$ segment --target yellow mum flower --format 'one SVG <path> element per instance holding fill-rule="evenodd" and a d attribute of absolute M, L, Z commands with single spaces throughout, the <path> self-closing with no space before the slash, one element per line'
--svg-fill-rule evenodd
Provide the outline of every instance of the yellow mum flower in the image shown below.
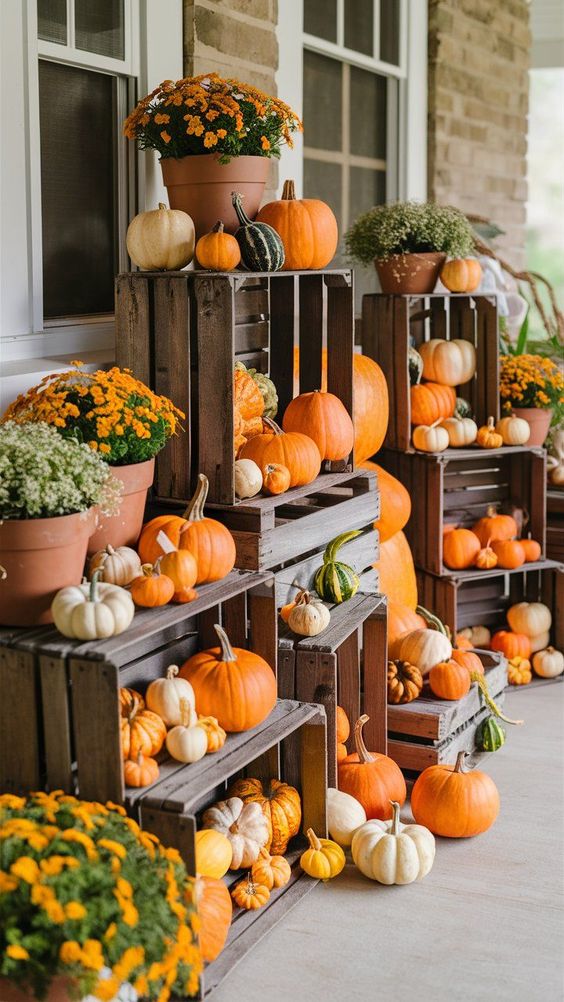
<path fill-rule="evenodd" d="M 10 872 L 15 876 L 30 884 L 34 884 L 39 880 L 40 876 L 39 868 L 35 860 L 30 857 L 23 856 L 10 866 Z"/>
<path fill-rule="evenodd" d="M 43 907 L 51 921 L 57 924 L 62 924 L 65 920 L 65 912 L 61 904 L 56 900 L 46 901 Z"/>
<path fill-rule="evenodd" d="M 61 946 L 59 952 L 59 958 L 62 963 L 66 965 L 71 965 L 79 962 L 82 955 L 82 950 L 79 943 L 75 941 L 66 941 Z"/>
<path fill-rule="evenodd" d="M 123 877 L 119 877 L 117 880 L 116 885 L 119 894 L 126 898 L 132 898 L 133 894 L 133 889 L 130 883 Z"/>
<path fill-rule="evenodd" d="M 4 794 L 0 796 L 0 807 L 15 810 L 23 809 L 26 803 L 26 798 L 20 797 L 10 794 Z"/>
<path fill-rule="evenodd" d="M 121 982 L 117 977 L 113 976 L 105 980 L 99 980 L 94 990 L 94 996 L 102 1002 L 111 1002 L 119 990 Z"/>
<path fill-rule="evenodd" d="M 75 901 L 70 901 L 65 907 L 65 913 L 67 918 L 71 920 L 77 921 L 85 917 L 87 911 L 82 903 Z"/>
<path fill-rule="evenodd" d="M 92 839 L 84 833 L 79 831 L 76 829 L 67 829 L 61 834 L 61 838 L 65 841 L 70 842 L 74 842 L 81 845 L 86 850 L 87 856 L 90 861 L 96 861 L 98 858 L 98 854 L 95 848 L 95 845 Z"/>
<path fill-rule="evenodd" d="M 99 970 L 103 966 L 104 962 L 101 945 L 99 941 L 92 939 L 87 939 L 82 950 L 82 961 L 85 966 L 95 970 Z"/>
<path fill-rule="evenodd" d="M 120 960 L 113 968 L 113 972 L 120 981 L 127 981 L 132 971 L 143 964 L 145 957 L 145 949 L 141 946 L 137 946 L 126 949 Z"/>
<path fill-rule="evenodd" d="M 107 941 L 111 941 L 115 936 L 117 932 L 117 926 L 115 922 L 112 922 L 108 927 L 104 935 L 104 939 Z"/>
<path fill-rule="evenodd" d="M 0 871 L 0 893 L 8 893 L 16 889 L 18 885 L 18 880 L 16 877 L 7 875 L 4 871 Z"/>
<path fill-rule="evenodd" d="M 27 950 L 23 947 L 19 945 L 9 945 L 6 949 L 6 956 L 14 960 L 28 960 L 30 955 Z"/>

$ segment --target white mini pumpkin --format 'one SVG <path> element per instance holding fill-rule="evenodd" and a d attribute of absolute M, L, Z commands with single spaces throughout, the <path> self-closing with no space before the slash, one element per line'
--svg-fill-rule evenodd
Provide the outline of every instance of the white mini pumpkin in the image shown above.
<path fill-rule="evenodd" d="M 134 615 L 135 607 L 129 592 L 116 585 L 98 582 L 98 572 L 95 572 L 91 582 L 63 588 L 56 595 L 52 603 L 51 608 L 54 624 L 64 636 L 74 639 L 87 640 L 102 639 L 121 634 L 129 627 Z"/>
<path fill-rule="evenodd" d="M 313 598 L 308 592 L 304 592 L 300 597 L 288 616 L 288 625 L 291 630 L 301 636 L 316 636 L 326 629 L 330 621 L 330 611 L 321 601 Z"/>
<path fill-rule="evenodd" d="M 235 461 L 234 468 L 234 486 L 236 496 L 241 499 L 253 497 L 259 493 L 263 485 L 263 477 L 260 468 L 253 460 L 247 459 L 240 459 Z"/>
<path fill-rule="evenodd" d="M 463 447 L 475 443 L 478 429 L 476 422 L 472 419 L 468 417 L 463 418 L 451 417 L 442 421 L 441 426 L 447 431 L 449 439 L 449 443 L 451 447 Z"/>
<path fill-rule="evenodd" d="M 181 210 L 169 209 L 164 203 L 160 203 L 157 209 L 141 213 L 134 217 L 128 227 L 126 238 L 127 250 L 132 261 L 144 270 L 154 271 L 182 269 L 192 261 L 195 245 L 195 229 L 191 217 Z"/>
<path fill-rule="evenodd" d="M 141 574 L 141 559 L 135 550 L 126 546 L 121 546 L 114 549 L 109 543 L 105 548 L 94 554 L 90 560 L 88 577 L 91 579 L 96 570 L 100 570 L 99 580 L 124 587 Z"/>
<path fill-rule="evenodd" d="M 531 428 L 528 422 L 521 418 L 512 415 L 510 416 L 501 418 L 496 425 L 496 432 L 502 435 L 504 444 L 511 446 L 522 445 L 527 443 L 530 437 Z"/>
<path fill-rule="evenodd" d="M 423 378 L 444 385 L 457 386 L 467 382 L 472 378 L 476 370 L 476 354 L 474 346 L 471 342 L 460 339 L 454 339 L 450 341 L 442 339 L 432 339 L 418 346 L 419 353 L 423 359 Z"/>
<path fill-rule="evenodd" d="M 438 421 L 431 425 L 420 425 L 414 428 L 412 435 L 412 441 L 415 448 L 421 451 L 428 452 L 441 452 L 446 450 L 449 445 L 449 433 Z"/>
<path fill-rule="evenodd" d="M 363 874 L 371 879 L 387 885 L 404 885 L 423 878 L 431 870 L 435 855 L 435 840 L 433 834 L 426 828 L 417 824 L 404 825 L 399 821 L 400 807 L 398 803 L 393 802 L 393 819 L 389 822 L 377 820 L 370 820 L 357 829 L 352 840 L 351 851 L 354 863 Z"/>
<path fill-rule="evenodd" d="M 327 788 L 327 825 L 330 837 L 343 847 L 350 847 L 355 830 L 366 822 L 366 814 L 363 806 L 353 796 L 334 788 Z"/>
<path fill-rule="evenodd" d="M 461 636 L 463 636 L 471 642 L 473 648 L 478 649 L 488 648 L 491 641 L 491 631 L 486 627 L 482 625 L 477 625 L 472 627 L 466 627 L 459 631 Z"/>
<path fill-rule="evenodd" d="M 452 655 L 452 644 L 446 635 L 438 630 L 422 628 L 409 633 L 402 639 L 399 652 L 399 659 L 407 662 L 418 667 L 422 674 L 427 674 L 431 668 L 440 662 L 449 660 Z"/>
<path fill-rule="evenodd" d="M 507 620 L 513 632 L 524 634 L 529 637 L 537 637 L 550 629 L 552 624 L 552 617 L 550 609 L 544 604 L 539 602 L 527 602 L 523 601 L 510 607 L 507 613 Z"/>
<path fill-rule="evenodd" d="M 545 678 L 553 678 L 561 675 L 564 671 L 564 654 L 560 651 L 551 646 L 535 653 L 533 659 L 533 667 L 536 674 Z"/>
<path fill-rule="evenodd" d="M 204 728 L 191 722 L 192 707 L 188 700 L 180 699 L 181 706 L 182 722 L 169 731 L 166 738 L 166 747 L 171 757 L 180 762 L 188 764 L 195 763 L 204 757 L 207 751 L 208 741 L 207 733 Z"/>
<path fill-rule="evenodd" d="M 190 717 L 189 724 L 194 725 L 197 721 L 197 716 L 195 708 L 195 697 L 193 688 L 189 681 L 183 678 L 179 678 L 179 667 L 171 664 L 166 670 L 165 676 L 151 682 L 147 690 L 145 700 L 148 708 L 159 715 L 168 727 L 178 726 L 182 723 L 183 716 L 181 703 L 184 699 L 190 705 Z"/>
<path fill-rule="evenodd" d="M 550 631 L 546 630 L 529 638 L 532 654 L 545 649 L 548 647 L 550 640 Z"/>
<path fill-rule="evenodd" d="M 268 823 L 259 803 L 253 801 L 245 804 L 238 796 L 217 803 L 204 812 L 202 828 L 211 828 L 225 835 L 230 841 L 233 853 L 230 869 L 249 868 L 258 858 L 261 850 L 270 838 Z"/>

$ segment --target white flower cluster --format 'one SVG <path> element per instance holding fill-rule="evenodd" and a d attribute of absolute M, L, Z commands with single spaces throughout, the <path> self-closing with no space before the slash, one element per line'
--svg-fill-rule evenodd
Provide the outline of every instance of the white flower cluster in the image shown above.
<path fill-rule="evenodd" d="M 474 247 L 473 233 L 470 223 L 461 211 L 451 206 L 441 206 L 434 203 L 420 203 L 410 201 L 378 206 L 359 216 L 351 228 L 344 236 L 348 256 L 366 265 L 370 264 L 376 259 L 382 260 L 396 254 L 442 252 L 451 257 L 463 257 L 471 253 Z"/>

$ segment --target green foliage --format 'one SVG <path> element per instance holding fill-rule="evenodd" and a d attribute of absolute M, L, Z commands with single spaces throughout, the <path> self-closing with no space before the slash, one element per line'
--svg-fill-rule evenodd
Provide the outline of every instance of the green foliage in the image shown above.
<path fill-rule="evenodd" d="M 367 266 L 377 259 L 385 259 L 395 254 L 442 252 L 451 257 L 465 257 L 474 250 L 474 238 L 470 224 L 462 212 L 454 207 L 408 201 L 375 207 L 360 216 L 345 235 L 345 243 L 348 256 Z"/>

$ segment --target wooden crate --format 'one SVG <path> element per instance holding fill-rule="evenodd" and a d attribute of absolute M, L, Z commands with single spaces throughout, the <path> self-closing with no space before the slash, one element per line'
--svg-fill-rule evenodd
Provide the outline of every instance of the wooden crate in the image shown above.
<path fill-rule="evenodd" d="M 404 451 L 414 451 L 411 442 L 411 415 L 408 352 L 411 342 L 416 349 L 422 342 L 435 338 L 468 340 L 476 347 L 477 370 L 473 380 L 455 389 L 458 395 L 468 400 L 479 424 L 484 424 L 489 416 L 499 417 L 499 363 L 496 297 L 444 294 L 421 296 L 371 294 L 363 296 L 361 334 L 363 353 L 373 358 L 382 368 L 387 380 L 390 405 L 390 419 L 384 446 Z"/>
<path fill-rule="evenodd" d="M 67 640 L 54 628 L 0 630 L 0 790 L 16 793 L 44 787 L 78 793 L 82 798 L 123 803 L 125 794 L 121 751 L 118 691 L 121 685 L 145 690 L 148 683 L 161 675 L 170 663 L 182 664 L 195 650 L 218 645 L 213 623 L 222 623 L 235 646 L 251 648 L 277 670 L 277 616 L 272 575 L 233 571 L 225 580 L 199 588 L 199 598 L 189 605 L 172 605 L 157 609 L 138 610 L 131 626 L 122 635 L 102 641 L 86 642 Z M 167 774 L 182 766 L 169 764 L 162 770 Z"/>
<path fill-rule="evenodd" d="M 298 637 L 286 626 L 280 626 L 279 641 L 278 682 L 280 695 L 322 704 L 326 709 L 328 740 L 327 765 L 329 786 L 337 787 L 336 736 L 336 706 L 342 705 L 352 726 L 362 711 L 370 716 L 364 730 L 366 742 L 371 751 L 386 753 L 387 671 L 387 603 L 384 596 L 358 594 L 345 603 L 331 608 L 331 621 L 327 629 L 315 637 Z M 349 750 L 353 750 L 351 737 Z"/>
<path fill-rule="evenodd" d="M 466 449 L 449 449 L 441 454 L 406 454 L 390 449 L 382 450 L 382 466 L 405 485 L 412 499 L 412 514 L 404 530 L 411 547 L 416 567 L 435 574 L 452 574 L 443 564 L 443 528 L 448 524 L 470 527 L 487 512 L 489 506 L 506 509 L 511 505 L 525 508 L 530 516 L 525 529 L 541 546 L 544 556 L 546 545 L 546 452 L 543 448 L 508 447 L 492 450 L 471 447 Z M 476 575 L 479 571 L 469 570 L 469 575 Z"/>
<path fill-rule="evenodd" d="M 379 575 L 373 564 L 379 559 L 379 535 L 377 530 L 368 525 L 358 536 L 344 544 L 339 551 L 339 560 L 353 567 L 360 579 L 359 592 L 365 595 L 376 595 L 379 590 Z M 296 597 L 296 586 L 312 590 L 315 573 L 322 564 L 324 547 L 322 546 L 297 561 L 286 562 L 274 572 L 276 604 L 278 609 Z"/>
<path fill-rule="evenodd" d="M 454 762 L 460 750 L 472 751 L 475 746 L 475 735 L 477 728 L 488 712 L 477 685 L 474 683 L 466 697 L 457 701 L 448 701 L 436 699 L 426 683 L 420 697 L 411 703 L 401 706 L 388 705 L 388 753 L 402 769 L 419 772 L 431 765 Z M 492 696 L 498 704 L 503 703 L 503 692 L 507 683 L 507 668 L 505 658 L 496 652 L 477 651 L 485 668 L 485 677 Z"/>
<path fill-rule="evenodd" d="M 433 610 L 450 628 L 455 633 L 465 627 L 483 624 L 493 631 L 506 627 L 506 613 L 509 606 L 520 601 L 542 601 L 551 609 L 553 620 L 550 641 L 560 650 L 564 649 L 564 566 L 556 561 L 546 560 L 510 571 L 501 570 L 497 568 L 487 571 L 464 571 L 452 573 L 447 576 L 437 576 L 418 570 L 417 577 L 419 601 L 425 607 Z"/>
<path fill-rule="evenodd" d="M 272 498 L 252 498 L 235 505 L 208 504 L 205 512 L 224 523 L 232 533 L 236 547 L 236 566 L 242 569 L 263 570 L 276 567 L 312 551 L 323 547 L 335 536 L 350 529 L 362 529 L 379 519 L 380 503 L 375 471 L 359 471 L 353 472 L 323 474 L 310 484 L 294 489 Z M 150 514 L 169 512 L 182 513 L 177 503 L 159 499 L 150 505 Z"/>
<path fill-rule="evenodd" d="M 546 544 L 547 556 L 552 559 L 564 562 L 564 490 L 550 489 L 547 492 L 547 539 Z"/>
<path fill-rule="evenodd" d="M 233 366 L 236 359 L 271 375 L 278 390 L 280 419 L 294 394 L 321 388 L 322 352 L 327 349 L 327 389 L 339 397 L 352 418 L 353 409 L 354 300 L 352 271 L 344 270 L 318 272 L 283 272 L 267 274 L 189 271 L 160 273 L 137 272 L 118 276 L 116 283 L 116 353 L 118 365 L 129 368 L 156 392 L 167 394 L 186 415 L 185 432 L 174 438 L 157 457 L 156 491 L 159 496 L 184 501 L 190 497 L 199 471 L 209 477 L 209 502 L 236 505 L 233 476 Z M 325 472 L 351 471 L 353 455 L 337 463 L 325 464 Z M 294 379 L 294 349 L 299 346 L 299 372 L 297 384 Z"/>

